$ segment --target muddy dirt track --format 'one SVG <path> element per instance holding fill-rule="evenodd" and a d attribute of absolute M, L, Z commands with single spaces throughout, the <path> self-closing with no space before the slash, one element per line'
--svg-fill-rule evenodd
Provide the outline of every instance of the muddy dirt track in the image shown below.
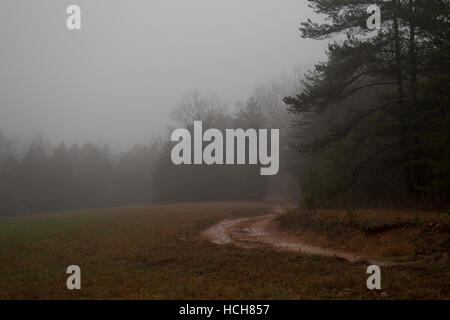
<path fill-rule="evenodd" d="M 340 258 L 353 263 L 364 262 L 381 266 L 391 265 L 393 263 L 389 263 L 366 257 L 360 256 L 350 253 L 328 248 L 324 248 L 307 244 L 300 240 L 298 236 L 285 233 L 277 229 L 274 219 L 282 212 L 282 208 L 278 207 L 273 212 L 267 215 L 251 218 L 244 218 L 225 220 L 213 226 L 202 233 L 202 236 L 212 243 L 219 245 L 223 245 L 232 244 L 241 247 L 250 249 L 255 248 L 271 248 L 275 250 L 284 250 L 306 254 Z"/>

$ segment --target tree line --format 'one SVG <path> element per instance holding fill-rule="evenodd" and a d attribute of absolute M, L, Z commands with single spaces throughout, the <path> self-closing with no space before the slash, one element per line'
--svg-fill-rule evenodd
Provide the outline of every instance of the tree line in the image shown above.
<path fill-rule="evenodd" d="M 153 146 L 136 146 L 126 153 L 120 156 L 113 156 L 107 145 L 100 146 L 89 143 L 79 146 L 75 144 L 67 147 L 63 142 L 48 152 L 44 139 L 39 137 L 34 139 L 21 157 L 14 152 L 4 135 L 0 135 L 0 148 L 2 152 L 0 160 L 0 215 L 5 216 L 10 216 L 67 210 L 112 206 L 137 203 L 145 203 L 152 200 L 149 180 L 151 165 L 154 160 Z"/>
<path fill-rule="evenodd" d="M 286 169 L 280 176 L 268 178 L 260 175 L 259 165 L 224 166 L 192 165 L 177 166 L 172 163 L 170 154 L 174 143 L 169 138 L 173 128 L 169 126 L 167 136 L 153 140 L 146 145 L 136 145 L 126 152 L 114 154 L 107 144 L 99 145 L 92 143 L 51 146 L 42 135 L 37 135 L 21 153 L 17 145 L 0 131 L 0 216 L 12 216 L 69 210 L 141 204 L 189 201 L 253 200 L 263 200 L 273 194 L 284 195 L 295 184 L 287 178 Z M 216 128 L 222 130 L 229 128 L 278 128 L 289 121 L 289 116 L 281 98 L 288 92 L 295 92 L 294 88 L 297 84 L 297 78 L 285 78 L 272 84 L 258 87 L 255 91 L 253 97 L 231 109 L 218 99 L 193 91 L 182 97 L 171 114 L 173 126 L 186 128 L 191 131 L 195 120 L 203 121 L 204 128 Z"/>
<path fill-rule="evenodd" d="M 302 23 L 300 30 L 302 37 L 310 39 L 329 39 L 327 59 L 302 76 L 298 73 L 255 89 L 249 100 L 229 110 L 218 98 L 205 96 L 197 92 L 187 93 L 175 107 L 171 115 L 175 128 L 183 127 L 192 131 L 193 121 L 202 121 L 204 128 L 280 129 L 280 174 L 275 177 L 260 176 L 258 166 L 175 166 L 170 160 L 170 153 L 173 145 L 169 138 L 173 128 L 168 128 L 168 135 L 145 145 L 139 145 L 122 154 L 112 154 L 107 145 L 101 146 L 89 143 L 82 146 L 61 144 L 49 150 L 41 139 L 34 139 L 24 153 L 18 154 L 11 143 L 4 135 L 0 135 L 0 215 L 7 215 L 156 202 L 225 200 L 256 200 L 285 195 L 300 197 L 300 202 L 308 207 L 327 206 L 430 206 L 444 208 L 450 204 L 450 65 L 449 20 L 450 6 L 448 0 L 387 0 L 376 3 L 381 7 L 382 21 L 380 30 L 366 29 L 367 8 L 374 0 L 308 0 L 315 13 L 327 18 L 321 24 L 308 20 Z"/>
<path fill-rule="evenodd" d="M 450 71 L 449 14 L 450 6 L 448 0 L 389 0 L 376 2 L 381 7 L 382 19 L 381 29 L 376 31 L 368 30 L 365 25 L 367 16 L 366 9 L 374 1 L 348 0 L 308 0 L 314 11 L 326 18 L 322 24 L 309 20 L 303 23 L 300 29 L 302 37 L 312 39 L 330 39 L 327 60 L 318 64 L 305 77 L 303 92 L 284 98 L 292 113 L 298 116 L 296 122 L 296 150 L 306 157 L 295 166 L 303 194 L 303 200 L 312 206 L 320 203 L 384 205 L 446 206 L 450 201 L 450 122 L 449 105 Z"/>

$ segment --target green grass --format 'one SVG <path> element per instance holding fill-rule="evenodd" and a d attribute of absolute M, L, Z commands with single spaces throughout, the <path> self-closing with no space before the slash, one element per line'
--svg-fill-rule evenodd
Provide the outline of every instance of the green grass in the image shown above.
<path fill-rule="evenodd" d="M 369 299 L 380 298 L 380 292 L 370 291 L 366 288 L 366 264 L 352 264 L 342 260 L 261 249 L 248 250 L 231 246 L 216 246 L 198 238 L 198 234 L 212 224 L 226 218 L 240 216 L 251 216 L 267 212 L 269 205 L 262 203 L 194 203 L 184 204 L 88 210 L 10 219 L 0 219 L 0 299 L 337 299 L 360 298 Z M 382 268 L 382 286 L 391 298 L 449 298 L 449 266 L 430 264 Z M 69 291 L 66 287 L 66 267 L 73 264 L 80 265 L 82 273 L 82 290 Z"/>

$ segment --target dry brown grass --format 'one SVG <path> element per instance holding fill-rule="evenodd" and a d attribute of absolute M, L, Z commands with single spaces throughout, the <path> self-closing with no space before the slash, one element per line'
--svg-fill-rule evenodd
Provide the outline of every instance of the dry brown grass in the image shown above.
<path fill-rule="evenodd" d="M 307 256 L 296 253 L 280 252 L 264 249 L 249 250 L 232 246 L 218 246 L 197 239 L 197 235 L 209 226 L 225 218 L 265 214 L 269 206 L 263 203 L 193 203 L 184 204 L 92 210 L 35 216 L 25 218 L 0 220 L 0 298 L 5 299 L 339 299 L 359 298 L 370 299 L 380 299 L 380 291 L 369 291 L 366 287 L 366 265 L 349 263 L 340 259 Z M 449 298 L 449 267 L 434 262 L 433 264 L 389 267 L 382 270 L 382 286 L 390 298 Z M 66 267 L 72 264 L 80 265 L 82 272 L 82 291 L 69 291 L 66 287 Z"/>
<path fill-rule="evenodd" d="M 436 254 L 445 259 L 450 249 L 450 236 L 448 228 L 450 217 L 446 214 L 432 211 L 383 209 L 362 209 L 349 212 L 345 210 L 320 210 L 314 213 L 303 209 L 295 209 L 289 211 L 278 219 L 281 227 L 299 235 L 307 242 L 321 246 L 349 251 L 365 256 L 390 259 L 417 259 L 419 255 Z"/>

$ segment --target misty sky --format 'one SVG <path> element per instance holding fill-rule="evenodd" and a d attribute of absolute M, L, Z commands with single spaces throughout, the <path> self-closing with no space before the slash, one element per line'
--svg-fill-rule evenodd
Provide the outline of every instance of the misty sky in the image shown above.
<path fill-rule="evenodd" d="M 40 129 L 53 142 L 108 142 L 117 147 L 127 147 L 132 144 L 150 142 L 152 137 L 163 133 L 168 121 L 168 114 L 184 93 L 196 89 L 206 94 L 215 94 L 230 105 L 248 98 L 255 86 L 267 82 L 283 73 L 289 73 L 294 67 L 312 64 L 324 58 L 325 43 L 302 39 L 298 30 L 299 23 L 314 15 L 304 0 L 72 0 L 0 0 L 0 128 L 9 136 L 27 138 Z M 66 29 L 66 7 L 71 4 L 78 4 L 82 10 L 82 31 L 70 31 Z"/>

